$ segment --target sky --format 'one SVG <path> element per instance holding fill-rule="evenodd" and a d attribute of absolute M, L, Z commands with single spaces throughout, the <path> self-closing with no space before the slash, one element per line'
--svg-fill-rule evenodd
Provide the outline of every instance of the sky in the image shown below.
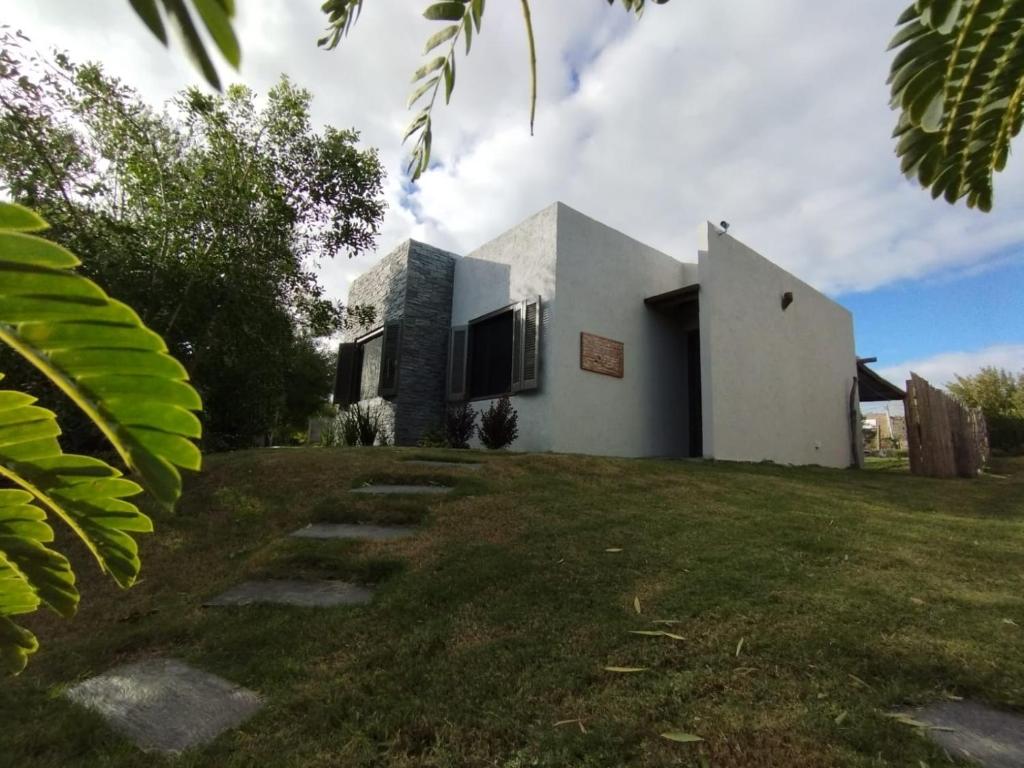
<path fill-rule="evenodd" d="M 315 46 L 325 27 L 318 0 L 250 0 L 238 4 L 243 63 L 238 73 L 221 66 L 222 76 L 264 93 L 284 73 L 314 94 L 313 121 L 360 130 L 364 145 L 377 147 L 388 175 L 384 190 L 389 207 L 375 251 L 351 260 L 341 256 L 318 267 L 329 293 L 344 300 L 350 280 L 410 236 L 461 254 L 472 250 L 557 199 L 683 261 L 695 261 L 699 224 L 729 220 L 731 234 L 853 311 L 858 355 L 878 357 L 877 370 L 900 385 L 911 368 L 938 385 L 987 365 L 1024 371 L 1024 163 L 1014 157 L 996 180 L 994 213 L 985 214 L 936 200 L 900 174 L 890 135 L 894 123 L 885 82 L 891 55 L 885 52 L 898 10 L 889 0 L 825 3 L 814 0 L 682 0 L 650 6 L 641 20 L 601 0 L 539 0 L 532 4 L 538 59 L 539 93 L 535 135 L 530 137 L 528 51 L 518 3 L 491 1 L 469 58 L 460 55 L 453 103 L 435 109 L 432 166 L 414 186 L 402 172 L 409 83 L 427 37 L 441 27 L 420 16 L 428 0 L 372 0 L 339 48 L 328 53 Z M 200 79 L 178 46 L 168 51 L 152 38 L 123 0 L 5 0 L 3 22 L 28 34 L 38 49 L 61 48 L 78 61 L 95 60 L 157 105 Z"/>

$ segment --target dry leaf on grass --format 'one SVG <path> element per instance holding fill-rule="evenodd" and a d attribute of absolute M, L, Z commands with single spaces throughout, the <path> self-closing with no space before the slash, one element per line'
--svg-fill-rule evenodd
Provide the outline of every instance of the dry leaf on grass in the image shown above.
<path fill-rule="evenodd" d="M 673 741 L 681 743 L 691 743 L 702 742 L 705 740 L 697 735 L 676 731 L 666 732 L 661 734 L 661 737 Z"/>
<path fill-rule="evenodd" d="M 685 639 L 683 636 L 676 634 L 660 630 L 632 630 L 628 633 L 637 635 L 655 637 L 666 637 L 671 639 L 680 641 Z"/>

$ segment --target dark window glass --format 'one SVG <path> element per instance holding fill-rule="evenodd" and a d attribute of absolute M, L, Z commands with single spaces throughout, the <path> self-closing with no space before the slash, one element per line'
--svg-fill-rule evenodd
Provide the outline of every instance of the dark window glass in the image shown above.
<path fill-rule="evenodd" d="M 379 335 L 360 345 L 362 354 L 362 365 L 360 389 L 360 400 L 366 400 L 377 397 L 378 391 L 383 336 Z"/>
<path fill-rule="evenodd" d="M 510 392 L 512 373 L 513 312 L 509 310 L 486 320 L 471 324 L 469 328 L 469 397 L 484 397 L 504 394 Z"/>

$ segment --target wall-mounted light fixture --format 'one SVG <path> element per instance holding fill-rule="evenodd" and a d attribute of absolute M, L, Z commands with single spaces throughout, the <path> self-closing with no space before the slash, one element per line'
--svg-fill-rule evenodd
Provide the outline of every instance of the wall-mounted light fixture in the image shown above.
<path fill-rule="evenodd" d="M 781 307 L 784 312 L 793 302 L 794 298 L 792 292 L 788 291 L 782 294 L 781 301 Z"/>

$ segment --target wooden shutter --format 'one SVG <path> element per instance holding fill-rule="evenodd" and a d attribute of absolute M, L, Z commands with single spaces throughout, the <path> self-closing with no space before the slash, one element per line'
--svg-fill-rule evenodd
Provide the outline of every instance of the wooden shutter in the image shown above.
<path fill-rule="evenodd" d="M 380 373 L 378 387 L 378 396 L 383 397 L 394 397 L 398 390 L 399 367 L 402 325 L 400 321 L 395 321 L 384 324 L 381 350 Z"/>
<path fill-rule="evenodd" d="M 522 361 L 520 391 L 537 389 L 539 377 L 539 333 L 541 321 L 540 312 L 541 307 L 540 298 L 533 302 L 525 302 L 523 306 L 521 327 L 522 339 Z"/>
<path fill-rule="evenodd" d="M 345 407 L 359 400 L 360 367 L 359 362 L 359 346 L 354 343 L 343 343 L 339 345 L 333 401 L 336 406 Z"/>
<path fill-rule="evenodd" d="M 449 344 L 448 369 L 448 401 L 461 401 L 467 399 L 467 364 L 468 326 L 451 327 Z"/>
<path fill-rule="evenodd" d="M 525 308 L 526 302 L 521 302 L 513 307 L 512 342 L 512 371 L 510 392 L 517 392 L 522 389 L 524 324 Z"/>

